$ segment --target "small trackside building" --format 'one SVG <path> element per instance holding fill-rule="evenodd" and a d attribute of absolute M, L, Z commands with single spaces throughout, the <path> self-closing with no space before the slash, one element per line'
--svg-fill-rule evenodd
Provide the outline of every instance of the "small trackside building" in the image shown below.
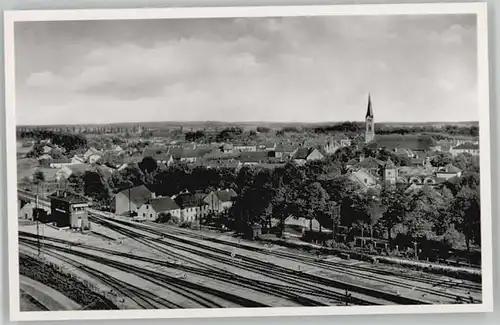
<path fill-rule="evenodd" d="M 57 191 L 48 197 L 51 203 L 51 220 L 59 227 L 68 227 L 72 229 L 85 230 L 90 229 L 90 223 L 88 217 L 89 200 L 83 196 L 67 191 Z"/>

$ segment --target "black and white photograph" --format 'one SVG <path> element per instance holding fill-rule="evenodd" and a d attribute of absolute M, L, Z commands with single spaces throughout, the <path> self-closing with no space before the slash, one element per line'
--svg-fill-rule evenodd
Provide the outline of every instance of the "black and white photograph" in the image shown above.
<path fill-rule="evenodd" d="M 9 252 L 11 317 L 16 320 L 256 316 L 489 311 L 492 307 L 491 219 L 487 34 L 485 4 L 442 4 L 213 8 L 62 11 L 12 11 L 5 14 L 9 216 Z"/>

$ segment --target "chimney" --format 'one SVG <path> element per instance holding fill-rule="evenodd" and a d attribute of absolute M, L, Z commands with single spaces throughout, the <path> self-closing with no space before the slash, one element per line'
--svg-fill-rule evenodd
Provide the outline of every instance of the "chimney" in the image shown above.
<path fill-rule="evenodd" d="M 154 192 L 151 193 L 151 198 L 154 198 L 152 199 L 156 198 L 156 193 Z"/>
<path fill-rule="evenodd" d="M 67 192 L 65 190 L 63 196 L 64 194 L 64 198 L 68 197 L 67 196 Z"/>

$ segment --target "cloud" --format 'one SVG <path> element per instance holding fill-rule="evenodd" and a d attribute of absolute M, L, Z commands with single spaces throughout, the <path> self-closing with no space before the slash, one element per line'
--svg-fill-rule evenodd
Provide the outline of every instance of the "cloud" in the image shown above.
<path fill-rule="evenodd" d="M 64 78 L 60 77 L 49 71 L 42 72 L 37 72 L 30 75 L 26 82 L 26 87 L 39 88 L 44 88 L 53 89 L 64 88 L 66 87 L 66 83 Z"/>
<path fill-rule="evenodd" d="M 315 17 L 297 18 L 172 21 L 117 22 L 93 25 L 72 25 L 70 35 L 64 34 L 64 21 L 56 28 L 37 24 L 19 36 L 18 75 L 18 120 L 42 123 L 33 117 L 41 111 L 51 112 L 42 118 L 82 122 L 156 120 L 286 120 L 307 121 L 358 120 L 364 117 L 367 93 L 372 92 L 378 120 L 407 120 L 447 116 L 437 110 L 449 111 L 468 90 L 474 91 L 476 70 L 474 29 L 456 19 L 448 21 L 442 16 L 434 16 L 419 20 L 397 17 Z M 463 109 L 463 119 L 476 119 L 473 111 Z M 76 114 L 80 109 L 88 113 Z M 39 61 L 32 58 L 35 52 Z"/>

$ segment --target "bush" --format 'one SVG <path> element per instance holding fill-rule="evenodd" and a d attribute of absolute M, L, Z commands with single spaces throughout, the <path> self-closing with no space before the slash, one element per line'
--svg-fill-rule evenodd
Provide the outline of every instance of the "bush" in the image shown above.
<path fill-rule="evenodd" d="M 172 215 L 169 213 L 159 213 L 156 219 L 156 222 L 159 223 L 172 223 L 174 219 Z"/>

